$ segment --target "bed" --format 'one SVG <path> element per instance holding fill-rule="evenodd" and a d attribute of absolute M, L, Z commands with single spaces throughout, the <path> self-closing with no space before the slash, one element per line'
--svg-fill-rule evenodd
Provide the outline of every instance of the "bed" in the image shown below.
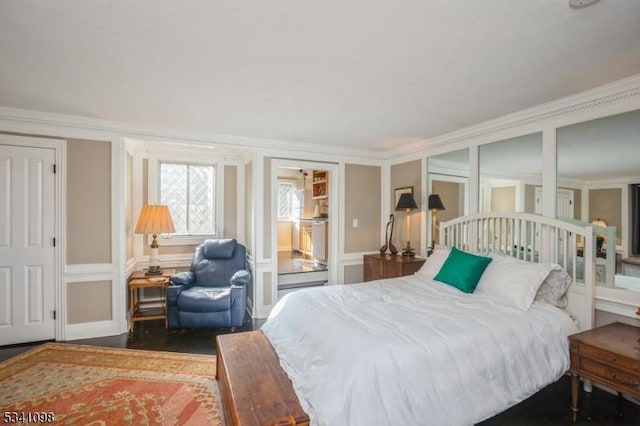
<path fill-rule="evenodd" d="M 312 425 L 471 424 L 484 420 L 523 400 L 565 374 L 569 367 L 568 335 L 591 327 L 593 319 L 593 284 L 595 273 L 595 243 L 593 228 L 527 214 L 477 214 L 441 224 L 440 250 L 430 257 L 421 271 L 411 276 L 365 283 L 309 289 L 289 294 L 278 302 L 261 331 L 266 351 L 271 351 L 279 373 L 286 375 L 297 398 L 286 407 L 275 397 L 282 412 L 270 420 L 260 422 L 269 424 L 300 424 L 283 422 L 289 409 L 306 413 Z M 481 276 L 477 291 L 465 292 L 441 282 L 443 266 L 453 251 L 492 259 Z M 552 271 L 565 282 L 563 302 L 557 305 L 538 297 Z M 583 247 L 584 267 L 584 285 L 575 285 L 578 240 Z M 221 384 L 223 399 L 233 400 L 233 374 L 227 371 Z M 256 407 L 239 407 L 234 403 L 224 405 L 227 418 L 237 419 L 236 411 L 256 412 Z M 525 292 L 506 290 L 534 278 L 541 281 Z M 244 405 L 255 404 L 245 399 Z"/>

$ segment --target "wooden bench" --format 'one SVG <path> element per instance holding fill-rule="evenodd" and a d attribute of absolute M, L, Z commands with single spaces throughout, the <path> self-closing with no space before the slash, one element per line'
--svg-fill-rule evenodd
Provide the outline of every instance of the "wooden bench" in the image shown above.
<path fill-rule="evenodd" d="M 296 425 L 309 425 L 309 417 L 303 410 L 295 393 L 290 380 L 280 366 L 277 354 L 264 334 L 260 331 L 251 331 L 218 336 L 216 340 L 217 346 L 217 365 L 216 378 L 219 384 L 224 414 L 228 425 L 259 426 L 275 425 L 279 426 Z"/>

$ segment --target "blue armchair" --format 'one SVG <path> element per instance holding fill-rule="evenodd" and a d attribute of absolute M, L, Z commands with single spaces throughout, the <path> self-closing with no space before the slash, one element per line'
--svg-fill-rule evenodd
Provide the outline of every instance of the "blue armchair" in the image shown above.
<path fill-rule="evenodd" d="M 246 249 L 234 239 L 207 240 L 196 248 L 189 272 L 181 272 L 172 276 L 167 290 L 167 306 L 169 327 L 199 328 L 230 327 L 234 329 L 242 325 L 245 312 L 247 286 L 252 279 L 246 268 Z"/>

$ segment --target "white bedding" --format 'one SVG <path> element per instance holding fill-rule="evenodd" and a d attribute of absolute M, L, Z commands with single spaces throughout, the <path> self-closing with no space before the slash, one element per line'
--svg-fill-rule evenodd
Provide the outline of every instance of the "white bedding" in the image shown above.
<path fill-rule="evenodd" d="M 569 369 L 568 335 L 578 331 L 568 315 L 553 306 L 537 302 L 526 312 L 482 295 L 463 293 L 452 287 L 416 276 L 360 284 L 312 288 L 288 294 L 276 306 L 262 329 L 274 347 L 304 409 L 310 415 L 313 425 L 376 425 L 409 424 L 461 425 L 472 424 L 490 417 L 526 398 L 558 378 Z"/>

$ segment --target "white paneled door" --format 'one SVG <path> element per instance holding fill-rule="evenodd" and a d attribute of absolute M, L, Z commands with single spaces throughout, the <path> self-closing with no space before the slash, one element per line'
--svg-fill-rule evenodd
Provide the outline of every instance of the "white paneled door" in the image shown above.
<path fill-rule="evenodd" d="M 51 339 L 55 338 L 54 301 L 54 185 L 54 171 L 55 151 L 51 149 L 13 146 L 0 144 L 0 345 Z"/>

